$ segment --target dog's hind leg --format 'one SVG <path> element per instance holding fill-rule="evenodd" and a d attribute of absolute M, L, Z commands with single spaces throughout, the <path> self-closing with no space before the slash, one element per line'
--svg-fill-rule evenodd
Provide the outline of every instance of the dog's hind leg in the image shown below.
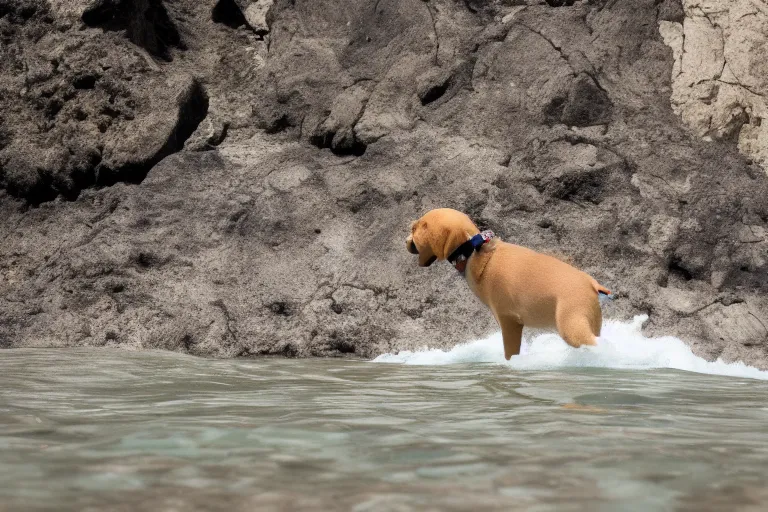
<path fill-rule="evenodd" d="M 571 346 L 577 348 L 584 345 L 596 345 L 596 340 L 600 333 L 601 318 L 595 318 L 595 311 L 590 311 L 590 309 L 596 309 L 597 315 L 601 315 L 599 305 L 595 308 L 585 308 L 584 305 L 576 305 L 558 304 L 556 311 L 556 324 L 558 332 L 563 339 Z"/>
<path fill-rule="evenodd" d="M 516 320 L 508 317 L 499 317 L 498 320 L 502 330 L 503 341 L 504 347 L 505 359 L 508 360 L 514 355 L 518 355 L 520 351 L 522 336 L 523 325 L 519 324 Z"/>

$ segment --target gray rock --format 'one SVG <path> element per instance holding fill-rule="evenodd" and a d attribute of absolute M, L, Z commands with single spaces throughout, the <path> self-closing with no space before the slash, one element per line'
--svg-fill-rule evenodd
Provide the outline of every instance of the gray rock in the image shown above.
<path fill-rule="evenodd" d="M 58 20 L 45 2 L 9 2 L 7 7 L 16 9 L 2 19 L 7 41 L 0 50 L 3 67 L 0 73 L 0 106 L 5 114 L 2 123 L 3 142 L 0 146 L 0 185 L 13 195 L 36 205 L 60 195 L 73 200 L 83 188 L 114 183 L 118 181 L 140 182 L 152 166 L 169 154 L 178 151 L 207 113 L 208 97 L 202 84 L 186 72 L 164 73 L 150 53 L 165 54 L 169 47 L 158 48 L 159 40 L 168 37 L 161 3 L 118 3 L 103 1 L 82 12 L 83 20 L 90 20 L 88 12 L 98 12 L 101 20 L 114 30 L 112 23 L 128 23 L 128 28 L 121 29 L 128 39 L 97 29 L 55 29 L 58 21 L 69 21 L 75 7 L 70 4 Z M 151 30 L 162 30 L 162 38 Z"/>
<path fill-rule="evenodd" d="M 768 348 L 760 338 L 768 313 L 767 176 L 741 156 L 733 140 L 703 141 L 688 132 L 670 106 L 673 55 L 658 33 L 658 22 L 679 19 L 674 2 L 571 3 L 509 6 L 507 2 L 339 1 L 276 1 L 268 11 L 268 32 L 254 33 L 235 3 L 207 5 L 189 1 L 80 4 L 73 0 L 49 10 L 45 3 L 2 1 L 0 61 L 0 240 L 0 346 L 114 346 L 167 349 L 221 357 L 263 354 L 373 356 L 383 351 L 447 346 L 497 330 L 492 318 L 448 264 L 421 270 L 402 246 L 409 222 L 431 207 L 460 208 L 508 241 L 566 255 L 617 294 L 604 313 L 618 319 L 649 312 L 648 334 L 681 335 L 700 354 L 768 367 Z M 95 10 L 151 14 L 96 22 L 83 13 Z M 169 22 L 179 37 L 158 37 Z"/>

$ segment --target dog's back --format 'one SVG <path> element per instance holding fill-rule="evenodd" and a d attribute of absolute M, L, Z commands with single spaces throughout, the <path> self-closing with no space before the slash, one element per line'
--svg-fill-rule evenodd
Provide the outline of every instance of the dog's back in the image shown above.
<path fill-rule="evenodd" d="M 582 309 L 592 318 L 599 309 L 598 292 L 610 292 L 589 275 L 557 257 L 498 240 L 494 246 L 480 253 L 481 258 L 471 261 L 468 270 L 468 281 L 473 290 L 496 314 L 513 316 L 523 325 L 540 328 L 551 328 L 557 325 L 558 308 Z"/>

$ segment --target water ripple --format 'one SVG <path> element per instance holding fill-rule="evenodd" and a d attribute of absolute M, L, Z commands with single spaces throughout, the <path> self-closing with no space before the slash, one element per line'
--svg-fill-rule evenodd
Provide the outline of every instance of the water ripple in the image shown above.
<path fill-rule="evenodd" d="M 707 510 L 710 503 L 719 503 L 716 489 L 727 490 L 731 510 L 747 505 L 768 508 L 768 382 L 713 376 L 667 369 L 565 368 L 518 372 L 503 364 L 460 363 L 444 366 L 382 365 L 350 360 L 293 360 L 271 359 L 215 361 L 168 353 L 78 349 L 3 351 L 0 360 L 0 511 L 9 510 L 400 510 Z"/>

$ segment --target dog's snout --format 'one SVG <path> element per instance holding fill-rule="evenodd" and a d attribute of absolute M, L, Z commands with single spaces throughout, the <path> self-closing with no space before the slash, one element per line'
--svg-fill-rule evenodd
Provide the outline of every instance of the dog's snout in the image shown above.
<path fill-rule="evenodd" d="M 413 240 L 413 236 L 408 236 L 406 240 L 406 247 L 409 253 L 416 254 L 418 254 L 418 250 Z"/>

